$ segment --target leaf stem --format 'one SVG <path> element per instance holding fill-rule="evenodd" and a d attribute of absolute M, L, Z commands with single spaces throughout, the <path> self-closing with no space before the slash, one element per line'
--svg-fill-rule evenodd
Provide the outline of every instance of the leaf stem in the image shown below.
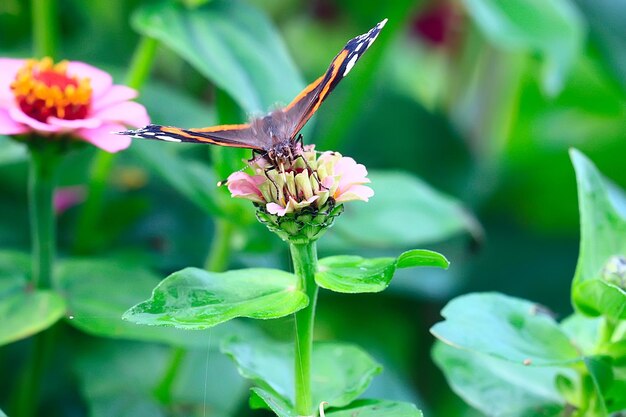
<path fill-rule="evenodd" d="M 186 349 L 179 347 L 174 347 L 171 352 L 170 360 L 165 373 L 163 377 L 155 389 L 154 392 L 156 396 L 162 404 L 171 404 L 172 400 L 172 388 L 181 365 L 187 353 Z"/>
<path fill-rule="evenodd" d="M 310 416 L 313 410 L 312 403 L 311 374 L 312 364 L 312 348 L 315 312 L 318 290 L 314 277 L 317 267 L 317 252 L 315 243 L 297 244 L 291 243 L 290 248 L 295 273 L 300 279 L 300 285 L 309 298 L 309 305 L 295 314 L 295 330 L 296 334 L 295 345 L 295 411 L 300 416 Z"/>
<path fill-rule="evenodd" d="M 215 231 L 208 256 L 205 262 L 205 269 L 209 271 L 220 272 L 226 270 L 229 260 L 231 252 L 231 242 L 233 234 L 235 230 L 233 223 L 220 218 L 215 218 Z"/>
<path fill-rule="evenodd" d="M 91 165 L 87 197 L 77 221 L 76 238 L 74 245 L 74 251 L 78 253 L 90 253 L 98 243 L 92 239 L 98 221 L 101 217 L 107 181 L 114 164 L 115 155 L 104 151 L 98 151 Z M 144 36 L 140 40 L 135 50 L 126 78 L 126 83 L 129 87 L 140 90 L 148 79 L 150 75 L 150 71 L 155 58 L 158 41 L 154 39 Z"/>
<path fill-rule="evenodd" d="M 33 56 L 40 58 L 47 57 L 55 58 L 57 46 L 58 33 L 57 20 L 57 7 L 56 0 L 32 0 L 31 5 L 32 10 L 33 40 Z"/>

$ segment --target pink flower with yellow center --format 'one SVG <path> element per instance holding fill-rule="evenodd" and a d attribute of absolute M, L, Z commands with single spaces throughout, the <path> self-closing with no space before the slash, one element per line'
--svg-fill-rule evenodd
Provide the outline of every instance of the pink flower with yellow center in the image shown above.
<path fill-rule="evenodd" d="M 115 152 L 127 148 L 132 138 L 109 134 L 129 126 L 138 128 L 150 122 L 144 106 L 130 100 L 136 97 L 137 93 L 134 89 L 121 85 L 114 85 L 111 77 L 108 73 L 87 64 L 75 61 L 63 61 L 56 64 L 48 57 L 39 61 L 18 59 L 0 58 L 0 134 L 9 135 L 18 135 L 32 133 L 42 136 L 69 136 L 83 140 L 109 152 Z"/>

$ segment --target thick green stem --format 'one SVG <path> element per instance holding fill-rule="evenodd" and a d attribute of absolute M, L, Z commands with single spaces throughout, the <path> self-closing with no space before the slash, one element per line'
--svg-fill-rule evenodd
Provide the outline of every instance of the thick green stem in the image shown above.
<path fill-rule="evenodd" d="M 205 262 L 205 269 L 209 271 L 220 272 L 226 270 L 229 260 L 232 248 L 231 243 L 232 238 L 235 228 L 231 222 L 216 217 L 215 222 L 215 231 L 208 256 Z"/>
<path fill-rule="evenodd" d="M 33 38 L 33 56 L 40 58 L 47 57 L 55 58 L 56 52 L 58 33 L 58 26 L 57 7 L 56 0 L 32 0 L 31 5 L 32 10 Z"/>
<path fill-rule="evenodd" d="M 174 347 L 171 352 L 170 361 L 163 377 L 155 389 L 155 396 L 164 404 L 171 404 L 172 400 L 172 389 L 178 373 L 178 371 L 186 355 L 187 351 L 181 347 Z"/>
<path fill-rule="evenodd" d="M 58 150 L 54 144 L 40 147 L 33 145 L 30 150 L 31 154 L 28 189 L 32 246 L 32 264 L 31 285 L 33 289 L 47 289 L 51 286 L 56 244 L 53 196 L 57 167 L 60 160 Z M 24 370 L 15 399 L 15 416 L 20 417 L 32 417 L 36 412 L 42 376 L 52 347 L 52 328 L 35 336 L 29 362 Z"/>
<path fill-rule="evenodd" d="M 76 239 L 74 243 L 74 251 L 80 253 L 87 253 L 92 251 L 97 243 L 92 239 L 97 223 L 101 217 L 107 181 L 114 164 L 115 155 L 104 151 L 98 151 L 92 163 L 90 173 L 87 198 L 78 219 L 76 234 Z M 144 36 L 136 47 L 126 79 L 126 84 L 135 89 L 139 90 L 149 78 L 150 72 L 156 53 L 158 41 Z"/>
<path fill-rule="evenodd" d="M 306 244 L 291 244 L 290 249 L 295 273 L 300 279 L 300 285 L 309 298 L 309 305 L 295 314 L 295 330 L 296 334 L 295 345 L 295 373 L 294 377 L 295 383 L 296 413 L 301 416 L 309 416 L 313 410 L 312 403 L 311 378 L 314 319 L 318 289 L 314 278 L 317 267 L 317 254 L 315 242 Z"/>
<path fill-rule="evenodd" d="M 38 148 L 31 148 L 31 154 L 29 180 L 29 197 L 32 255 L 32 270 L 31 283 L 34 288 L 50 288 L 52 271 L 55 252 L 55 228 L 53 200 L 56 172 L 59 160 L 59 156 L 54 146 Z"/>

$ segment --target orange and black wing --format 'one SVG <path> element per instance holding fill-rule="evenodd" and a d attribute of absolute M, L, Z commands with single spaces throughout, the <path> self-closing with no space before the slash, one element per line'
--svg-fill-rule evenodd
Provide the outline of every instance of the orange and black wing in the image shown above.
<path fill-rule="evenodd" d="M 388 20 L 386 19 L 379 23 L 368 32 L 364 34 L 351 39 L 332 61 L 326 73 L 309 85 L 287 106 L 283 110 L 286 114 L 290 124 L 291 132 L 291 138 L 294 138 L 336 86 L 350 71 L 356 63 L 374 41 Z"/>
<path fill-rule="evenodd" d="M 257 150 L 264 150 L 264 144 L 259 141 L 249 124 L 220 125 L 211 127 L 201 128 L 183 129 L 176 127 L 163 126 L 151 124 L 146 127 L 134 130 L 130 130 L 116 133 L 123 135 L 128 135 L 148 139 L 153 139 L 172 142 L 207 143 L 229 147 L 247 148 Z"/>

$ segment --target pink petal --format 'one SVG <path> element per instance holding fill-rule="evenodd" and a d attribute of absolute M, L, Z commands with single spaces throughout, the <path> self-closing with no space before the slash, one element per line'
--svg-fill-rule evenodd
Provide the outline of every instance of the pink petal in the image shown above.
<path fill-rule="evenodd" d="M 48 125 L 56 126 L 61 128 L 65 131 L 72 131 L 81 128 L 89 128 L 91 129 L 99 127 L 102 123 L 101 119 L 94 118 L 80 119 L 70 120 L 60 119 L 51 115 L 47 120 Z"/>
<path fill-rule="evenodd" d="M 336 198 L 334 199 L 338 202 L 344 202 L 356 200 L 368 201 L 370 197 L 374 196 L 374 191 L 370 187 L 362 185 L 353 185 L 344 192 L 340 193 L 336 193 Z"/>
<path fill-rule="evenodd" d="M 113 85 L 112 77 L 106 72 L 85 63 L 77 61 L 69 61 L 67 70 L 69 76 L 76 76 L 79 78 L 89 78 L 93 93 L 94 101 L 105 93 Z"/>
<path fill-rule="evenodd" d="M 17 71 L 25 64 L 26 60 L 22 59 L 0 58 L 0 106 L 4 107 L 6 104 L 14 102 L 14 97 L 9 85 L 14 81 Z"/>
<path fill-rule="evenodd" d="M 115 104 L 134 99 L 138 96 L 138 92 L 132 88 L 122 85 L 113 85 L 100 97 L 93 101 L 92 106 L 93 111 L 97 111 L 109 106 Z"/>
<path fill-rule="evenodd" d="M 5 135 L 15 135 L 25 133 L 29 131 L 28 127 L 15 121 L 15 120 L 10 117 L 9 112 L 5 109 L 0 108 L 0 134 Z"/>
<path fill-rule="evenodd" d="M 113 153 L 127 148 L 131 143 L 131 139 L 129 136 L 117 135 L 110 133 L 126 129 L 125 126 L 117 123 L 107 123 L 102 124 L 100 127 L 92 129 L 80 129 L 74 133 L 76 136 L 108 152 Z"/>
<path fill-rule="evenodd" d="M 105 108 L 95 112 L 90 116 L 101 119 L 104 122 L 116 122 L 135 127 L 142 127 L 149 124 L 150 120 L 145 109 L 141 104 L 134 102 L 123 102 Z"/>
<path fill-rule="evenodd" d="M 266 180 L 261 176 L 250 176 L 249 174 L 242 172 L 237 172 L 230 175 L 227 181 L 227 185 L 232 197 L 246 198 L 259 203 L 264 203 L 265 201 L 258 186 Z"/>
<path fill-rule="evenodd" d="M 48 124 L 44 123 L 32 118 L 24 113 L 21 109 L 15 106 L 9 107 L 9 116 L 15 121 L 26 125 L 39 132 L 50 133 L 54 133 L 59 132 L 63 129 L 61 127 Z"/>
<path fill-rule="evenodd" d="M 269 203 L 266 205 L 266 209 L 270 214 L 274 214 L 277 215 L 281 217 L 285 215 L 286 214 L 289 207 L 289 202 L 286 207 L 283 207 L 278 204 L 274 203 Z"/>

